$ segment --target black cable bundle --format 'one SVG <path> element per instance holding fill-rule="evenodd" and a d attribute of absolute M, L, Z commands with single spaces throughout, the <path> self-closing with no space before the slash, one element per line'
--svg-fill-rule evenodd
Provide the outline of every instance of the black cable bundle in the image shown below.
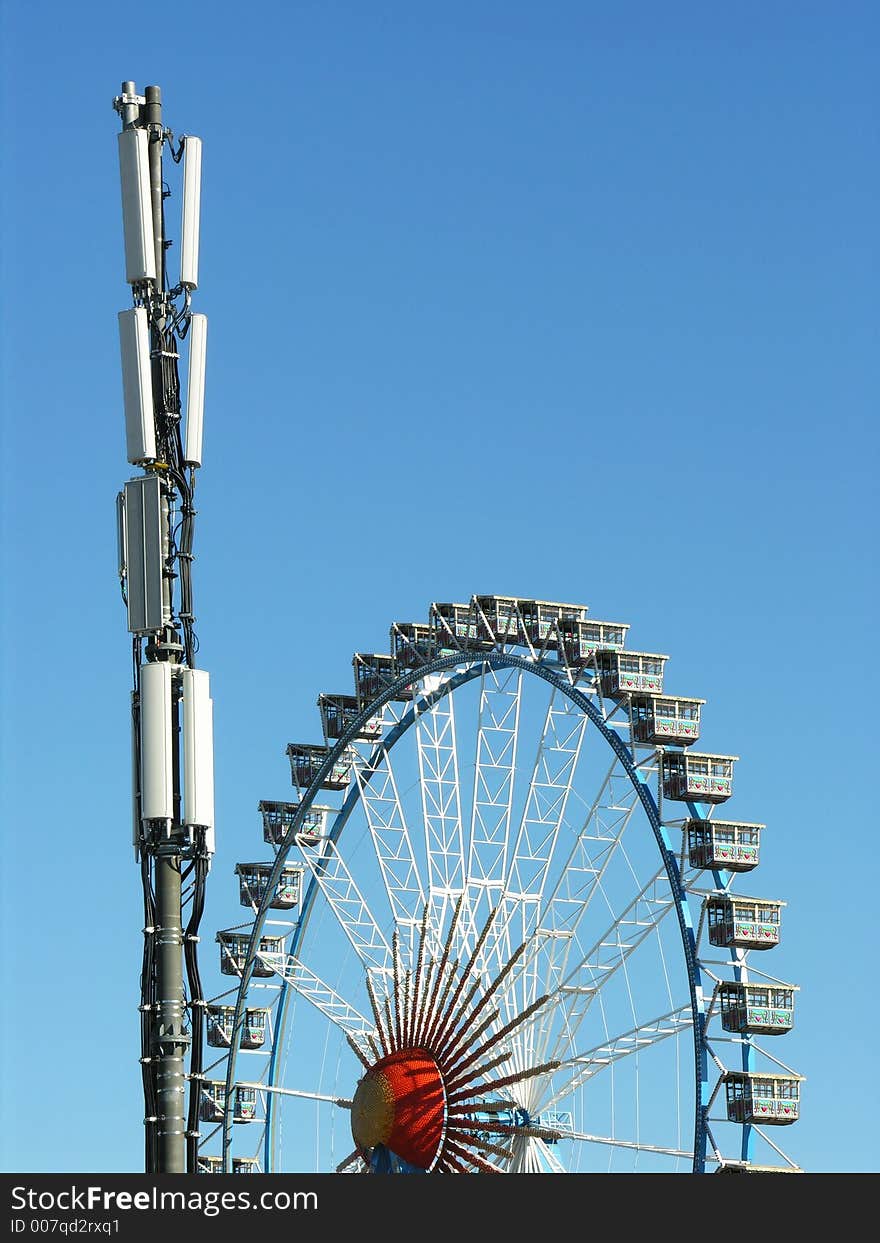
<path fill-rule="evenodd" d="M 155 999 L 154 954 L 155 936 L 155 904 L 152 884 L 150 860 L 146 854 L 141 855 L 141 871 L 144 905 L 144 946 L 141 979 L 141 1064 L 144 1100 L 145 1136 L 145 1172 L 155 1172 L 158 1164 L 157 1131 L 156 1123 L 157 1109 L 157 1099 L 152 1058 L 152 1028 Z"/>
<path fill-rule="evenodd" d="M 200 853 L 195 862 L 195 874 L 191 915 L 185 931 L 184 944 L 185 963 L 190 996 L 191 1035 L 190 1072 L 187 1130 L 187 1172 L 197 1173 L 199 1108 L 201 1092 L 201 1076 L 203 1068 L 203 1052 L 205 1008 L 198 964 L 198 932 L 204 908 L 208 861 L 205 853 Z"/>

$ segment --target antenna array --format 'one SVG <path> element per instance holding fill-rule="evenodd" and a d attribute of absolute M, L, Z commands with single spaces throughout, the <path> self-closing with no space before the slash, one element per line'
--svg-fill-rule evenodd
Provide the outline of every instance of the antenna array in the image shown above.
<path fill-rule="evenodd" d="M 156 1173 L 196 1172 L 204 1002 L 197 961 L 198 934 L 214 843 L 213 710 L 208 673 L 197 668 L 192 582 L 195 472 L 202 464 L 207 316 L 191 312 L 192 293 L 198 288 L 201 139 L 184 134 L 178 142 L 162 122 L 161 88 L 149 85 L 141 96 L 129 80 L 112 103 L 123 125 L 118 137 L 126 279 L 134 304 L 118 315 L 127 460 L 142 472 L 126 482 L 116 500 L 120 580 L 133 647 L 132 733 L 133 845 L 141 871 L 144 906 L 144 951 L 141 978 L 141 1062 L 145 1107 L 145 1172 Z M 165 148 L 175 164 L 183 165 L 177 283 L 169 284 L 165 202 L 172 195 L 162 175 Z M 185 407 L 181 402 L 180 361 L 184 345 L 188 364 Z"/>

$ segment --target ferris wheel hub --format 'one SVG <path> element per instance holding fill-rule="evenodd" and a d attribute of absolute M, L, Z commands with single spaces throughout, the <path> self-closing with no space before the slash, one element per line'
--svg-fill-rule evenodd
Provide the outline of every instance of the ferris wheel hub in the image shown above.
<path fill-rule="evenodd" d="M 426 1170 L 432 1163 L 441 1144 L 445 1118 L 445 1092 L 440 1070 L 434 1056 L 422 1049 L 402 1049 L 394 1052 L 379 1060 L 360 1080 L 352 1102 L 351 1115 L 352 1136 L 357 1147 L 365 1153 L 381 1144 L 412 1165 Z"/>

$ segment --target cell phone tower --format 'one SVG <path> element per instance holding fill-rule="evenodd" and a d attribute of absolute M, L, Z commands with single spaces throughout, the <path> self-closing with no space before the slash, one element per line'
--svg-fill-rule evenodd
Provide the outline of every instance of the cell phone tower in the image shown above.
<path fill-rule="evenodd" d="M 145 1172 L 150 1173 L 196 1173 L 204 1004 L 197 960 L 198 932 L 214 844 L 213 725 L 208 672 L 196 668 L 192 578 L 195 472 L 201 464 L 207 320 L 190 308 L 198 281 L 201 139 L 184 134 L 178 141 L 162 121 L 161 88 L 149 85 L 140 96 L 133 81 L 126 81 L 112 103 L 123 124 L 118 137 L 126 278 L 134 305 L 118 314 L 128 463 L 143 471 L 127 481 L 118 496 L 119 573 L 133 647 L 132 736 L 133 844 L 141 872 L 144 904 L 144 948 L 141 981 L 141 1062 L 145 1108 Z M 174 163 L 183 166 L 177 283 L 169 286 L 164 204 L 170 193 L 162 174 L 165 144 Z M 179 364 L 184 341 L 188 358 L 185 408 L 182 404 Z"/>

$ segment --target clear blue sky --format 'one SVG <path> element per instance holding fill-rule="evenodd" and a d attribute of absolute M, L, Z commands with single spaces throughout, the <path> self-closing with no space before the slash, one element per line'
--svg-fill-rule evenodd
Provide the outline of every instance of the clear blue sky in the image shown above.
<path fill-rule="evenodd" d="M 0 953 L 4 1007 L 0 1167 L 16 1171 L 139 1170 L 142 1151 L 137 1022 L 141 932 L 139 876 L 131 858 L 128 708 L 131 651 L 116 576 L 115 495 L 127 477 L 115 313 L 131 304 L 123 266 L 113 97 L 124 78 L 163 87 L 167 125 L 204 138 L 201 280 L 195 306 L 210 319 L 205 436 L 194 571 L 201 665 L 210 671 L 215 702 L 218 845 L 205 918 L 206 970 L 213 970 L 213 930 L 236 919 L 233 864 L 254 854 L 258 799 L 290 797 L 285 743 L 318 736 L 317 693 L 349 689 L 351 652 L 385 647 L 390 621 L 426 617 L 430 602 L 492 591 L 587 602 L 597 616 L 630 621 L 631 647 L 669 653 L 668 686 L 707 698 L 705 748 L 738 754 L 736 814 L 768 824 L 759 888 L 790 903 L 772 970 L 801 985 L 797 1026 L 782 1056 L 806 1075 L 802 1118 L 785 1147 L 807 1170 L 877 1171 L 875 803 L 877 362 L 878 7 L 868 2 L 684 3 L 301 3 L 155 5 L 150 23 L 133 6 L 6 3 L 2 9 L 2 648 L 2 887 Z"/>

